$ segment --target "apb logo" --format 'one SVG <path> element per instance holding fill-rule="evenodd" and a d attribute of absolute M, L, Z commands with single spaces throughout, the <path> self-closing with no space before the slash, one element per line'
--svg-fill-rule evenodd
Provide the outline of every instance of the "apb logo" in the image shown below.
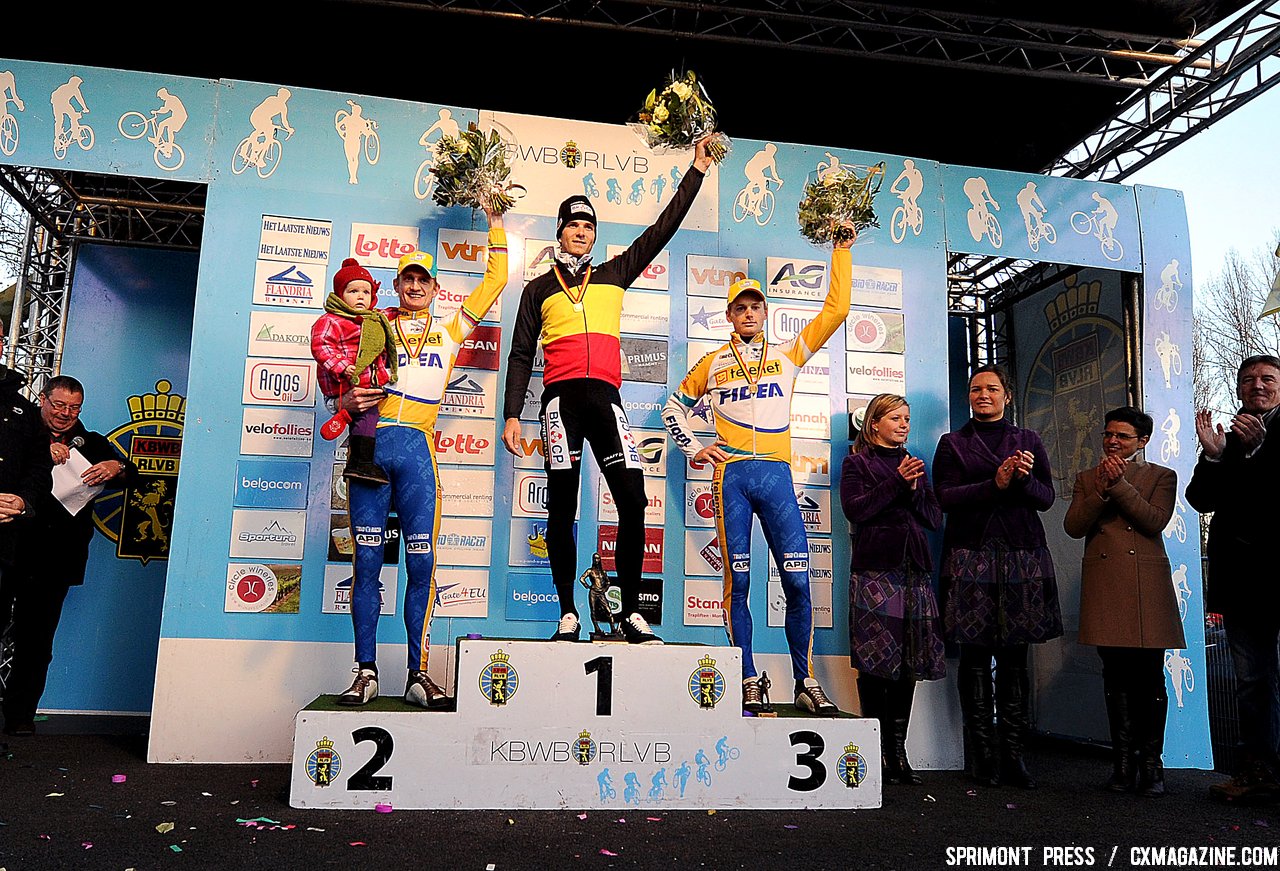
<path fill-rule="evenodd" d="M 156 382 L 155 393 L 129 396 L 127 402 L 131 420 L 108 433 L 107 437 L 139 470 L 132 483 L 123 490 L 106 492 L 94 502 L 94 521 L 99 530 L 117 544 L 117 558 L 139 560 L 144 564 L 152 559 L 168 559 L 185 415 L 185 397 L 172 392 L 172 382 L 163 379 Z"/>

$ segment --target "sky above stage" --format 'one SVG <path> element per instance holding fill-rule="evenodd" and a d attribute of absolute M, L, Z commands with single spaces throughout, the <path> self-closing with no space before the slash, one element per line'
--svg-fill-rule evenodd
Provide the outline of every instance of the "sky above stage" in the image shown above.
<path fill-rule="evenodd" d="M 1280 225 L 1280 164 L 1275 155 L 1280 136 L 1280 88 L 1274 88 L 1179 145 L 1168 154 L 1126 179 L 1126 184 L 1144 184 L 1180 190 L 1186 197 L 1194 276 L 1199 284 L 1220 273 L 1228 251 L 1234 248 L 1247 257 L 1260 248 L 1271 248 Z"/>

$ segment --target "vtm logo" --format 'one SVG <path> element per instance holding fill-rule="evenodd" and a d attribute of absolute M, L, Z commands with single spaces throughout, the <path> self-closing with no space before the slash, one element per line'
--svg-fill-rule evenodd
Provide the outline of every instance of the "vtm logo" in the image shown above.
<path fill-rule="evenodd" d="M 690 269 L 694 284 L 701 286 L 710 286 L 728 288 L 733 282 L 747 278 L 746 273 L 738 270 L 710 267 L 702 268 L 692 267 Z"/>
<path fill-rule="evenodd" d="M 446 260 L 463 260 L 476 263 L 482 262 L 486 254 L 487 246 L 463 241 L 454 243 L 442 241 L 441 246 Z"/>

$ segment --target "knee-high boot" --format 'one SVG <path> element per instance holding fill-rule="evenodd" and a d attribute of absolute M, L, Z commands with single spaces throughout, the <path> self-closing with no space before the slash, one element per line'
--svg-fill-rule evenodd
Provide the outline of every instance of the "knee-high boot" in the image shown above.
<path fill-rule="evenodd" d="M 965 736 L 967 768 L 970 777 L 982 785 L 995 786 L 999 785 L 999 770 L 993 721 L 994 713 L 994 702 L 989 659 L 985 664 L 981 662 L 966 662 L 963 655 L 957 674 Z"/>
<path fill-rule="evenodd" d="M 1035 788 L 1036 784 L 1026 767 L 1024 759 L 1025 744 L 1030 730 L 1029 698 L 1030 694 L 1029 672 L 1025 661 L 1011 664 L 997 661 L 996 678 L 996 691 L 999 716 L 1000 764 L 1002 781 L 1010 784 L 1029 789 Z"/>
<path fill-rule="evenodd" d="M 1105 786 L 1108 790 L 1115 792 L 1128 792 L 1135 790 L 1134 744 L 1135 739 L 1130 700 L 1130 693 L 1113 678 L 1108 677 L 1104 671 L 1104 696 L 1108 718 L 1112 749 L 1113 771 Z"/>
<path fill-rule="evenodd" d="M 889 780 L 890 775 L 886 773 L 886 781 L 918 786 L 923 781 L 911 768 L 905 747 L 916 681 L 913 676 L 906 676 L 886 684 L 886 715 L 882 719 L 882 728 L 887 728 L 888 739 L 884 752 L 887 762 L 886 772 L 890 772 L 896 780 Z"/>
<path fill-rule="evenodd" d="M 1161 686 L 1156 694 L 1147 696 L 1139 720 L 1141 731 L 1138 741 L 1139 767 L 1138 794 L 1148 797 L 1161 797 L 1165 795 L 1164 773 L 1162 757 L 1168 704 L 1167 691 Z"/>
<path fill-rule="evenodd" d="M 897 783 L 892 774 L 889 752 L 888 725 L 885 712 L 886 681 L 882 678 L 860 673 L 857 680 L 861 717 L 871 719 L 875 719 L 879 722 L 880 735 L 882 774 L 885 783 Z"/>

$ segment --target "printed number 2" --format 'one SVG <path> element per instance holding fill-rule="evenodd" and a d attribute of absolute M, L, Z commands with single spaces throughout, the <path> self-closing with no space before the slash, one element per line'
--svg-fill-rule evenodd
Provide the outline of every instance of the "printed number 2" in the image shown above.
<path fill-rule="evenodd" d="M 808 776 L 801 778 L 791 775 L 788 780 L 788 788 L 797 791 L 812 791 L 821 787 L 827 778 L 826 766 L 818 760 L 825 749 L 825 742 L 820 734 L 807 730 L 790 733 L 790 744 L 794 747 L 803 744 L 807 746 L 807 751 L 796 753 L 796 764 L 809 770 Z"/>
<path fill-rule="evenodd" d="M 601 716 L 611 716 L 612 678 L 612 658 L 602 656 L 584 663 L 584 672 L 588 674 L 597 673 L 597 681 L 596 715 Z"/>
<path fill-rule="evenodd" d="M 392 786 L 392 776 L 374 776 L 385 764 L 392 754 L 394 742 L 390 733 L 380 727 L 363 727 L 352 732 L 353 741 L 358 744 L 371 740 L 375 745 L 374 753 L 367 763 L 352 775 L 347 782 L 347 789 L 352 791 L 359 790 L 390 790 Z"/>

